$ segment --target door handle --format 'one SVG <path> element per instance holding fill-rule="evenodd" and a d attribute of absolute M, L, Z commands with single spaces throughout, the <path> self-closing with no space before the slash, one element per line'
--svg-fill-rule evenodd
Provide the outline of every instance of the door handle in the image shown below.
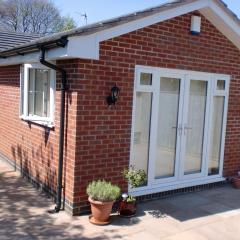
<path fill-rule="evenodd" d="M 180 136 L 181 134 L 182 136 L 182 131 L 183 129 L 181 125 L 177 126 L 173 126 L 172 129 L 177 129 L 177 130 Z"/>

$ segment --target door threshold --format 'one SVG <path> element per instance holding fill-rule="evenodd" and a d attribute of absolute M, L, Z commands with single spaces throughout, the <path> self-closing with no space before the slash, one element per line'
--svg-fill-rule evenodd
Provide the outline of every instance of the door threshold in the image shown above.
<path fill-rule="evenodd" d="M 153 185 L 139 188 L 135 189 L 129 189 L 129 193 L 134 196 L 136 197 L 144 195 L 155 194 L 173 190 L 183 189 L 185 188 L 199 186 L 209 184 L 217 183 L 222 182 L 226 182 L 226 179 L 222 177 L 215 177 L 217 178 L 199 179 L 192 179 L 187 181 L 181 182 L 173 182 L 166 184 Z"/>

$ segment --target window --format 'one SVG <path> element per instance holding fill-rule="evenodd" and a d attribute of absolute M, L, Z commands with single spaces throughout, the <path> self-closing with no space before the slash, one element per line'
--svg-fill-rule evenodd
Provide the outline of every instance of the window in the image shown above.
<path fill-rule="evenodd" d="M 152 74 L 148 73 L 141 73 L 140 82 L 141 85 L 152 85 Z"/>
<path fill-rule="evenodd" d="M 44 66 L 40 64 L 25 64 L 21 71 L 21 99 L 20 114 L 22 119 L 38 123 L 39 124 L 50 126 L 53 126 L 54 122 L 54 113 L 55 99 L 54 95 L 55 89 L 55 71 Z"/>
<path fill-rule="evenodd" d="M 225 80 L 217 80 L 217 90 L 223 90 L 224 92 L 225 88 Z"/>
<path fill-rule="evenodd" d="M 223 152 L 222 150 L 224 146 L 224 131 L 225 133 L 224 127 L 226 127 L 226 112 L 227 112 L 226 108 L 228 101 L 228 96 L 229 82 L 228 78 L 224 79 L 219 76 L 216 76 L 215 81 L 215 91 L 213 95 L 212 104 L 211 109 L 212 107 L 211 115 L 210 130 L 209 135 L 210 133 L 208 159 L 209 160 L 208 167 L 208 176 L 214 175 L 218 175 L 221 171 L 223 163 Z"/>
<path fill-rule="evenodd" d="M 34 116 L 34 115 L 42 117 L 49 117 L 49 107 L 50 85 L 50 72 L 49 70 L 35 69 L 29 69 L 28 88 L 28 115 Z"/>

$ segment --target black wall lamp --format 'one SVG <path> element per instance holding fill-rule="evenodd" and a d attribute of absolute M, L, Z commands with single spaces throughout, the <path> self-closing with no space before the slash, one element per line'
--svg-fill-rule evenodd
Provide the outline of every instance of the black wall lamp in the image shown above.
<path fill-rule="evenodd" d="M 120 90 L 116 85 L 116 83 L 114 87 L 112 87 L 111 92 L 111 93 L 108 97 L 107 95 L 106 101 L 107 99 L 107 103 L 109 106 L 114 105 L 115 105 L 116 101 L 117 102 L 120 91 Z"/>

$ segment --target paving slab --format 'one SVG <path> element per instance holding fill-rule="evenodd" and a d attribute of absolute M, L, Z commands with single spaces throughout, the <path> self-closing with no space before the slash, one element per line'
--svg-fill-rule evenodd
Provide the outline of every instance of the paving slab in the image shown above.
<path fill-rule="evenodd" d="M 214 240 L 218 239 L 231 240 L 239 240 L 240 232 L 240 190 L 233 189 L 231 186 L 225 186 L 199 192 L 146 202 L 138 205 L 138 213 L 136 217 L 129 219 L 120 218 L 116 213 L 111 216 L 112 221 L 110 225 L 102 227 L 90 224 L 87 216 L 72 217 L 63 211 L 57 214 L 49 214 L 48 210 L 53 209 L 54 205 L 51 199 L 44 194 L 38 191 L 11 166 L 0 158 L 0 240 L 35 240 L 54 239 L 109 240 L 109 239 L 120 240 L 154 240 L 158 239 L 165 240 Z"/>

